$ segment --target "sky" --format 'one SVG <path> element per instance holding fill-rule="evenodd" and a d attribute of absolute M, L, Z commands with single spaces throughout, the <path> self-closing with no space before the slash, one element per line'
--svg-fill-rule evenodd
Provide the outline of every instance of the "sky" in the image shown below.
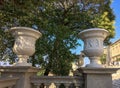
<path fill-rule="evenodd" d="M 114 42 L 119 39 L 120 39 L 120 0 L 113 0 L 112 4 L 111 5 L 111 9 L 112 7 L 115 17 L 116 17 L 115 22 L 115 28 L 116 34 L 114 38 L 110 40 L 113 42 Z"/>
<path fill-rule="evenodd" d="M 113 0 L 112 4 L 111 5 L 112 10 L 113 8 L 113 12 L 115 16 L 115 25 L 114 23 L 115 27 L 115 33 L 116 33 L 114 38 L 113 38 L 109 41 L 113 42 L 118 41 L 116 40 L 120 39 L 120 0 Z M 83 42 L 81 40 L 77 41 L 82 45 L 80 46 L 78 46 L 77 49 L 72 51 L 72 52 L 76 54 L 80 54 L 80 51 L 82 51 L 84 46 Z M 87 58 L 85 58 L 84 63 L 87 64 L 89 63 L 89 59 Z"/>

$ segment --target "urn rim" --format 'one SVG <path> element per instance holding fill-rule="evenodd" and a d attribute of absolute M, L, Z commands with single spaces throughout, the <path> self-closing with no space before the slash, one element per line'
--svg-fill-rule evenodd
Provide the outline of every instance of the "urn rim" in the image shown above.
<path fill-rule="evenodd" d="M 80 37 L 83 41 L 84 39 L 85 38 L 96 37 L 100 37 L 107 38 L 105 37 L 109 36 L 110 33 L 106 30 L 101 28 L 89 28 L 91 29 L 86 29 L 82 31 L 79 33 L 78 32 L 79 39 Z M 101 34 L 99 33 L 105 33 L 104 37 L 102 34 Z M 89 35 L 86 35 L 87 34 Z"/>
<path fill-rule="evenodd" d="M 36 33 L 36 37 L 37 39 L 42 36 L 42 33 L 37 30 L 32 29 L 34 28 L 26 27 L 13 27 L 11 28 L 10 28 L 9 32 L 18 31 L 24 30 L 25 31 L 30 31 L 34 33 Z M 38 38 L 37 36 L 38 34 Z"/>
<path fill-rule="evenodd" d="M 86 29 L 80 32 L 78 35 L 80 35 L 86 32 L 97 31 L 103 31 L 109 34 L 110 33 L 106 30 L 102 28 L 89 28 L 91 29 Z"/>

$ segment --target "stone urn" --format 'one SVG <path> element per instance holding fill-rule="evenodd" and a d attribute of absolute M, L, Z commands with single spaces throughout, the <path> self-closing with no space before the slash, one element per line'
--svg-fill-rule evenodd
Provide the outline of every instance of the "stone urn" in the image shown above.
<path fill-rule="evenodd" d="M 16 55 L 17 54 L 19 61 L 14 65 L 19 66 L 33 66 L 29 63 L 27 63 L 27 61 L 29 58 L 29 56 L 32 56 L 35 52 L 35 44 L 37 39 L 43 35 L 38 31 L 31 28 L 25 27 L 14 27 L 12 28 L 8 31 L 12 33 L 12 34 L 15 38 L 15 42 L 13 47 L 13 51 Z"/>
<path fill-rule="evenodd" d="M 107 30 L 98 28 L 90 28 L 92 29 L 87 29 L 82 31 L 78 34 L 81 39 L 83 40 L 84 44 L 84 50 L 83 51 L 85 55 L 89 57 L 90 61 L 90 64 L 87 64 L 86 67 L 103 67 L 100 63 L 99 58 L 100 60 L 100 58 L 103 54 L 104 47 L 103 46 L 103 42 L 105 38 L 109 35 L 109 32 Z"/>

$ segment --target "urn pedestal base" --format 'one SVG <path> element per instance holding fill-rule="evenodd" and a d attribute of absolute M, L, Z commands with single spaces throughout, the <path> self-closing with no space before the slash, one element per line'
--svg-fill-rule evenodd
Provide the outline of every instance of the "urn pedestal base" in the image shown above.
<path fill-rule="evenodd" d="M 90 64 L 87 64 L 86 67 L 94 67 L 99 68 L 103 68 L 103 64 L 102 66 L 99 60 L 99 57 L 89 57 L 90 61 Z"/>
<path fill-rule="evenodd" d="M 5 66 L 7 67 L 0 66 L 1 77 L 6 78 L 6 77 L 10 77 L 10 76 L 19 78 L 15 86 L 13 87 L 16 88 L 33 88 L 31 84 L 31 82 L 30 77 L 37 74 L 38 70 L 39 71 L 41 70 L 38 68 L 26 66 Z M 1 88 L 1 84 L 0 87 Z"/>
<path fill-rule="evenodd" d="M 112 88 L 112 74 L 115 73 L 116 73 L 116 71 L 120 68 L 90 68 L 82 67 L 84 68 L 79 68 L 78 71 L 83 74 L 84 80 L 85 78 L 84 82 L 85 84 L 84 83 L 85 87 L 83 88 Z"/>
<path fill-rule="evenodd" d="M 32 64 L 30 63 L 18 63 L 20 62 L 13 64 L 13 66 L 32 66 Z"/>
<path fill-rule="evenodd" d="M 90 63 L 92 64 L 88 64 L 84 67 L 94 67 L 99 68 L 103 68 L 103 66 L 99 64 L 94 64 Z"/>
<path fill-rule="evenodd" d="M 32 66 L 32 64 L 31 63 L 27 63 L 27 61 L 29 58 L 29 56 L 25 55 L 17 55 L 19 59 L 19 61 L 13 65 L 16 66 Z"/>

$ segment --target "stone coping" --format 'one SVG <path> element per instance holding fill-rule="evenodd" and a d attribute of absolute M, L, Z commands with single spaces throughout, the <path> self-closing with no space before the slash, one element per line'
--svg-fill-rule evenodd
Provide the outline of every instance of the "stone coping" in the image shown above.
<path fill-rule="evenodd" d="M 0 72 L 37 72 L 41 69 L 40 68 L 29 66 L 0 66 Z"/>
<path fill-rule="evenodd" d="M 34 76 L 30 78 L 40 79 L 38 78 L 50 79 L 48 78 L 55 79 L 82 79 L 82 76 Z"/>
<path fill-rule="evenodd" d="M 38 39 L 38 38 L 42 36 L 42 32 L 41 34 L 39 31 L 32 28 L 26 27 L 11 27 L 13 28 L 9 28 L 11 29 L 5 32 L 9 32 L 13 33 L 15 31 L 20 33 L 17 34 L 21 35 L 25 35 L 23 34 L 27 35 L 30 35 Z M 30 34 L 33 33 L 35 34 Z M 27 34 L 25 34 L 25 33 L 26 33 Z"/>
<path fill-rule="evenodd" d="M 19 78 L 15 77 L 3 77 L 5 78 L 1 77 L 0 78 L 0 88 L 12 88 L 12 86 L 14 86 Z"/>
<path fill-rule="evenodd" d="M 84 30 L 80 32 L 80 34 L 85 32 L 96 31 L 94 32 L 99 31 L 97 32 L 101 31 L 104 31 L 108 33 L 108 31 L 102 28 L 91 28 Z"/>
<path fill-rule="evenodd" d="M 95 68 L 91 67 L 82 67 L 77 70 L 81 73 L 97 74 L 110 74 L 118 72 L 116 71 L 119 70 L 120 68 L 97 68 L 93 67 Z"/>
<path fill-rule="evenodd" d="M 31 83 L 70 83 L 83 84 L 83 77 L 75 76 L 34 76 L 32 77 L 31 78 Z"/>
<path fill-rule="evenodd" d="M 16 77 L 0 77 L 0 82 L 5 81 L 18 80 L 20 78 Z"/>

